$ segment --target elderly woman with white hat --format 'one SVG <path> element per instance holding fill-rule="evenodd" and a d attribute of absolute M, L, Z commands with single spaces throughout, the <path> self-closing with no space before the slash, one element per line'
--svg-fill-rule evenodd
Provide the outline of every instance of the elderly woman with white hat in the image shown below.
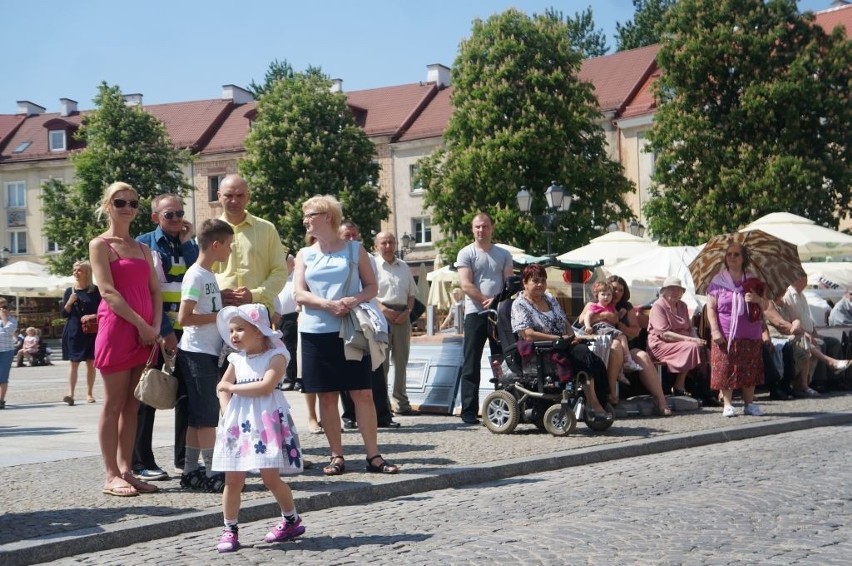
<path fill-rule="evenodd" d="M 686 289 L 677 277 L 669 277 L 664 281 L 659 298 L 652 306 L 649 319 L 648 332 L 648 351 L 656 361 L 666 364 L 668 370 L 676 375 L 672 391 L 673 395 L 685 395 L 685 381 L 688 372 L 706 359 L 706 341 L 698 337 L 689 317 L 687 306 L 681 299 Z"/>

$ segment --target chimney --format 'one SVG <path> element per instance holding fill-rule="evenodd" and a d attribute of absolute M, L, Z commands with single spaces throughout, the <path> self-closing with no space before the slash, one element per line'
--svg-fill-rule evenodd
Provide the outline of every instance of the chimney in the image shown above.
<path fill-rule="evenodd" d="M 72 100 L 68 98 L 60 98 L 61 109 L 60 114 L 62 117 L 66 117 L 77 112 L 77 101 Z"/>
<path fill-rule="evenodd" d="M 330 88 L 331 93 L 343 92 L 343 86 L 342 88 L 343 80 L 338 78 L 336 79 L 332 79 L 332 84 Z"/>
<path fill-rule="evenodd" d="M 126 106 L 142 106 L 143 99 L 143 95 L 140 93 L 134 93 L 128 94 L 123 95 L 123 99 L 124 99 Z"/>
<path fill-rule="evenodd" d="M 427 83 L 435 83 L 440 89 L 450 85 L 450 68 L 447 67 L 441 64 L 433 64 L 427 65 Z"/>
<path fill-rule="evenodd" d="M 45 108 L 29 101 L 23 100 L 25 101 L 17 101 L 17 114 L 22 114 L 28 116 L 39 115 L 43 114 L 46 110 Z"/>
<path fill-rule="evenodd" d="M 253 95 L 248 91 L 238 86 L 231 84 L 222 85 L 222 100 L 229 100 L 236 104 L 243 104 L 254 101 Z"/>

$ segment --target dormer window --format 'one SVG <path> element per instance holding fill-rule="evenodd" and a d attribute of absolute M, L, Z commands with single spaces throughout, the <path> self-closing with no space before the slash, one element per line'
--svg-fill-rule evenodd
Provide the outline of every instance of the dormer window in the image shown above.
<path fill-rule="evenodd" d="M 17 146 L 13 152 L 15 154 L 24 152 L 28 149 L 32 142 L 30 141 L 25 141 L 23 142 L 22 142 Z"/>
<path fill-rule="evenodd" d="M 66 151 L 66 130 L 49 130 L 49 151 Z"/>

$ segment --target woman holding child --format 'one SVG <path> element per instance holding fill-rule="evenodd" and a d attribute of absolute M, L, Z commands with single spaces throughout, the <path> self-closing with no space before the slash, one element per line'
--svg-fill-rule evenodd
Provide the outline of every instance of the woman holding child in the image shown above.
<path fill-rule="evenodd" d="M 101 371 L 104 387 L 104 404 L 99 423 L 99 440 L 106 471 L 106 478 L 103 494 L 125 497 L 158 491 L 156 486 L 135 478 L 131 470 L 134 440 L 136 431 L 138 403 L 134 396 L 134 390 L 153 346 L 157 344 L 162 306 L 159 283 L 154 268 L 150 249 L 134 240 L 130 234 L 130 226 L 138 212 L 139 198 L 135 189 L 127 183 L 117 182 L 109 186 L 97 211 L 99 218 L 106 214 L 108 229 L 89 243 L 90 260 L 95 277 L 99 283 L 102 300 L 98 309 L 98 331 L 95 342 L 95 367 Z"/>

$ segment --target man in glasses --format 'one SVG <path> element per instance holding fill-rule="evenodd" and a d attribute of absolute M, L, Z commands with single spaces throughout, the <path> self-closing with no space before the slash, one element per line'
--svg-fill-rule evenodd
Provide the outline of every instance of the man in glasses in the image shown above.
<path fill-rule="evenodd" d="M 194 238 L 193 226 L 186 217 L 182 199 L 176 194 L 160 194 L 151 201 L 151 219 L 157 226 L 155 230 L 141 235 L 135 239 L 145 244 L 154 252 L 153 259 L 160 283 L 163 306 L 163 317 L 160 334 L 165 340 L 164 346 L 168 352 L 175 352 L 182 331 L 177 319 L 181 298 L 181 284 L 187 268 L 195 262 L 200 254 Z M 136 441 L 133 458 L 133 470 L 135 475 L 145 481 L 155 481 L 168 479 L 168 474 L 156 464 L 152 450 L 152 440 L 155 409 L 140 402 L 139 408 Z M 177 370 L 175 374 L 179 381 L 178 402 L 175 408 L 175 444 L 174 463 L 176 470 L 183 470 L 185 455 L 185 441 L 187 426 L 187 413 L 185 385 Z"/>

